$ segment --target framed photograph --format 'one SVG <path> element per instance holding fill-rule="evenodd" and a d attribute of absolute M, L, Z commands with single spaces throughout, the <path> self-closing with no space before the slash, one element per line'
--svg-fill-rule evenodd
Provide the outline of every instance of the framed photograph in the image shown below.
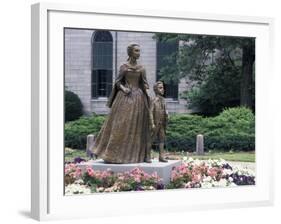
<path fill-rule="evenodd" d="M 270 91 L 272 72 L 273 20 L 269 18 L 193 13 L 115 9 L 99 9 L 86 6 L 39 3 L 32 5 L 32 179 L 31 215 L 34 219 L 41 220 L 111 216 L 148 213 L 181 212 L 189 210 L 272 205 L 273 201 L 273 147 L 270 133 L 271 109 L 267 105 L 270 100 L 265 92 Z"/>

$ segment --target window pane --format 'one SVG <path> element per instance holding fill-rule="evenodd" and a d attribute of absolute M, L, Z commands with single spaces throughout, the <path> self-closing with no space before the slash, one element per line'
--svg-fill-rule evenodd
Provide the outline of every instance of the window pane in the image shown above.
<path fill-rule="evenodd" d="M 96 91 L 96 95 L 92 94 L 92 97 L 107 96 L 109 96 L 111 92 L 112 88 L 112 78 L 113 56 L 113 39 L 109 31 L 96 31 L 93 38 L 92 49 L 92 66 L 93 74 L 95 74 L 95 82 L 92 82 L 92 92 Z"/>
<path fill-rule="evenodd" d="M 158 41 L 157 44 L 157 80 L 160 80 L 161 78 L 160 73 L 160 69 L 166 65 L 167 65 L 166 59 L 169 55 L 170 56 L 178 51 L 178 42 L 162 42 Z M 165 97 L 177 99 L 178 97 L 178 84 L 176 83 L 164 83 L 165 87 Z M 170 63 L 176 63 L 176 58 L 172 58 L 173 61 Z"/>
<path fill-rule="evenodd" d="M 92 97 L 98 97 L 103 96 L 101 97 L 107 96 L 107 98 L 110 94 L 112 90 L 112 70 L 93 70 L 92 74 Z M 95 94 L 96 92 L 96 96 Z"/>
<path fill-rule="evenodd" d="M 99 42 L 112 42 L 113 40 L 111 35 L 110 32 L 106 31 L 97 31 L 96 33 L 95 31 L 94 41 Z"/>
<path fill-rule="evenodd" d="M 94 42 L 93 45 L 93 69 L 112 69 L 113 55 L 113 43 L 111 42 Z"/>
<path fill-rule="evenodd" d="M 92 70 L 91 86 L 91 92 L 92 98 L 94 98 L 98 97 L 97 90 L 97 72 L 96 70 Z"/>

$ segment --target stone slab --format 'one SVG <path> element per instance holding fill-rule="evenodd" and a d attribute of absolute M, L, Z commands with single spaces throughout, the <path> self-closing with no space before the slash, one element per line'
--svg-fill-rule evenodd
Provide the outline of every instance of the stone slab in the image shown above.
<path fill-rule="evenodd" d="M 143 163 L 121 164 L 110 164 L 104 163 L 103 159 L 100 159 L 96 160 L 91 160 L 84 163 L 80 163 L 78 166 L 83 170 L 89 165 L 92 169 L 97 170 L 103 171 L 109 169 L 110 169 L 114 172 L 118 173 L 119 172 L 124 172 L 129 171 L 137 167 L 138 167 L 148 174 L 152 174 L 153 172 L 157 172 L 158 176 L 162 179 L 164 184 L 168 184 L 170 181 L 171 172 L 173 167 L 181 165 L 181 161 L 179 160 L 168 160 L 168 162 L 164 163 L 165 162 L 160 162 L 157 160 L 152 160 L 152 163 Z"/>

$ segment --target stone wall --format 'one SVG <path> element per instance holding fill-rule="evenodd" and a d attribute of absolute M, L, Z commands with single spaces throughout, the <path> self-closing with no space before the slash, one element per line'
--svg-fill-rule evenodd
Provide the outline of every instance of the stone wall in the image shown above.
<path fill-rule="evenodd" d="M 94 112 L 98 114 L 107 114 L 109 110 L 106 105 L 107 98 L 103 97 L 96 99 L 91 99 L 91 73 L 92 41 L 92 36 L 95 30 L 83 29 L 65 29 L 65 84 L 68 90 L 72 91 L 77 94 L 80 98 L 84 107 L 83 109 L 85 114 L 91 114 Z M 135 42 L 139 44 L 141 49 L 141 56 L 139 60 L 140 64 L 144 65 L 147 75 L 148 82 L 150 86 L 149 92 L 152 97 L 153 95 L 153 85 L 156 80 L 156 41 L 152 39 L 153 33 L 123 32 L 111 32 L 113 39 L 113 81 L 118 74 L 119 66 L 126 62 L 127 58 L 127 47 L 130 43 Z M 172 113 L 185 113 L 189 112 L 186 107 L 186 101 L 182 99 L 174 100 L 170 99 L 166 99 L 168 111 Z M 187 88 L 188 88 L 188 82 L 184 79 L 182 79 L 179 85 L 179 94 Z"/>
<path fill-rule="evenodd" d="M 145 67 L 146 71 L 147 79 L 150 87 L 149 92 L 151 94 L 153 93 L 153 89 L 152 87 L 156 80 L 156 44 L 155 42 L 152 38 L 153 34 L 151 33 L 147 33 L 125 32 L 118 32 L 117 37 L 118 44 L 117 55 L 117 64 L 119 68 L 121 64 L 122 64 L 126 62 L 128 56 L 127 55 L 127 46 L 131 43 L 138 43 L 140 46 L 141 51 L 141 55 L 138 61 L 138 63 L 143 65 Z"/>
<path fill-rule="evenodd" d="M 82 102 L 83 106 L 84 113 L 88 114 L 91 110 L 90 99 L 91 101 L 91 41 L 93 30 L 69 29 L 65 29 L 65 85 L 68 90 L 72 91 L 78 95 Z"/>

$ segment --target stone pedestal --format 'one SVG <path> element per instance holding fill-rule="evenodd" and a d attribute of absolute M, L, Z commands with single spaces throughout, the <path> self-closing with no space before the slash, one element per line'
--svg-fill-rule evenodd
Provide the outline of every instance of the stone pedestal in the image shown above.
<path fill-rule="evenodd" d="M 164 184 L 168 184 L 170 181 L 171 172 L 173 167 L 181 165 L 181 161 L 179 160 L 170 160 L 166 163 L 160 162 L 157 160 L 152 160 L 152 163 L 144 163 L 122 164 L 108 164 L 104 163 L 104 161 L 100 159 L 96 160 L 91 160 L 87 162 L 83 163 L 81 163 L 78 165 L 83 171 L 89 165 L 92 169 L 97 170 L 103 171 L 109 169 L 116 173 L 129 171 L 135 168 L 136 167 L 138 167 L 148 174 L 152 174 L 153 172 L 157 172 L 158 176 L 162 179 Z"/>
<path fill-rule="evenodd" d="M 198 136 L 197 134 L 196 141 L 196 154 L 199 155 L 204 155 L 204 136 L 200 134 Z"/>
<path fill-rule="evenodd" d="M 87 156 L 92 158 L 93 156 L 92 148 L 93 148 L 95 141 L 95 136 L 92 134 L 88 135 L 87 134 L 87 139 L 86 150 L 86 154 Z"/>

